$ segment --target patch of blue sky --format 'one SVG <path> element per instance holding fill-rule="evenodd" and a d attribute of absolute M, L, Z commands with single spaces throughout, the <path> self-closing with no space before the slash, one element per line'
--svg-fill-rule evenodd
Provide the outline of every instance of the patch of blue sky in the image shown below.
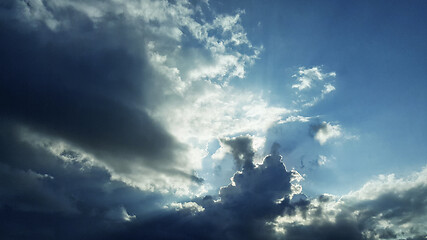
<path fill-rule="evenodd" d="M 309 127 L 312 122 L 304 123 L 283 124 L 270 130 L 267 138 L 266 153 L 270 143 L 280 142 L 287 166 L 306 174 L 303 184 L 305 192 L 315 194 L 326 192 L 341 194 L 359 187 L 374 175 L 393 173 L 404 175 L 409 172 L 419 169 L 426 164 L 427 154 L 427 110 L 427 80 L 427 44 L 424 40 L 427 36 L 427 31 L 423 23 L 427 22 L 427 1 L 359 1 L 355 2 L 339 1 L 271 1 L 267 2 L 253 1 L 229 1 L 225 3 L 211 1 L 211 7 L 232 14 L 244 6 L 244 13 L 241 18 L 241 23 L 247 32 L 247 36 L 254 46 L 262 46 L 261 53 L 253 66 L 248 67 L 245 78 L 232 80 L 231 85 L 238 87 L 248 89 L 266 99 L 270 105 L 291 109 L 296 107 L 293 103 L 297 89 L 291 87 L 297 82 L 293 75 L 301 68 L 321 67 L 323 73 L 336 72 L 333 84 L 336 90 L 311 107 L 303 109 L 300 115 L 340 125 L 345 133 L 341 138 L 333 139 L 322 146 L 310 136 Z M 310 170 L 301 168 L 301 159 L 306 158 L 307 163 L 316 160 L 320 154 L 334 159 L 324 165 Z"/>

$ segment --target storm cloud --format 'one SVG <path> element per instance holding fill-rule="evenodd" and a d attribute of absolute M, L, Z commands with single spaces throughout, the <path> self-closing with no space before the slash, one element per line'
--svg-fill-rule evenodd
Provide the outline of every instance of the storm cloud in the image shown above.
<path fill-rule="evenodd" d="M 0 232 L 3 239 L 34 239 L 59 238 L 63 239 L 90 238 L 98 236 L 100 231 L 104 231 L 113 223 L 115 227 L 110 229 L 115 231 L 128 221 L 133 219 L 128 217 L 137 214 L 141 219 L 162 207 L 157 204 L 165 197 L 157 193 L 144 192 L 139 189 L 113 179 L 107 169 L 89 164 L 89 159 L 79 159 L 81 156 L 74 152 L 62 152 L 63 159 L 39 147 L 34 147 L 29 143 L 21 140 L 11 126 L 3 123 L 0 136 L 0 152 L 2 159 L 0 166 L 0 211 L 1 221 Z"/>
<path fill-rule="evenodd" d="M 92 154 L 117 172 L 130 172 L 135 165 L 140 165 L 170 174 L 177 174 L 183 170 L 174 168 L 180 160 L 180 154 L 186 147 L 178 143 L 172 136 L 150 117 L 144 109 L 144 104 L 148 101 L 154 101 L 144 93 L 155 90 L 151 85 L 161 77 L 154 75 L 144 56 L 144 45 L 137 43 L 145 40 L 145 33 L 141 31 L 130 31 L 130 27 L 135 23 L 129 20 L 115 16 L 106 16 L 95 23 L 87 16 L 71 7 L 65 7 L 56 11 L 51 11 L 62 22 L 70 21 L 71 25 L 53 31 L 36 21 L 37 27 L 29 26 L 20 20 L 3 16 L 0 39 L 2 70 L 0 88 L 0 94 L 2 103 L 1 114 L 3 119 L 25 127 L 32 131 L 63 141 Z M 4 11 L 19 11 L 23 3 L 30 12 L 38 10 L 30 3 L 11 1 L 6 3 Z M 50 3 L 41 3 L 41 6 L 49 10 Z"/>

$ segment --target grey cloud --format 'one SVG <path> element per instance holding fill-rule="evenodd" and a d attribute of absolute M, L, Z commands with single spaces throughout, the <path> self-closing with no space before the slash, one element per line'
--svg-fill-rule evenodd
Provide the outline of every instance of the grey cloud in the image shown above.
<path fill-rule="evenodd" d="M 326 123 L 321 123 L 318 119 L 317 121 L 311 124 L 310 125 L 309 132 L 310 136 L 314 138 L 314 137 L 319 130 L 326 130 Z"/>
<path fill-rule="evenodd" d="M 324 121 L 322 123 L 314 124 L 313 123 L 310 127 L 310 135 L 322 145 L 326 143 L 329 139 L 334 138 L 341 136 L 341 130 L 340 125 L 334 125 Z"/>
<path fill-rule="evenodd" d="M 32 25 L 24 20 L 17 20 L 21 9 L 22 2 L 8 1 L 1 6 L 0 50 L 2 53 L 0 57 L 1 66 L 0 101 L 4 103 L 0 109 L 0 114 L 2 118 L 27 127 L 32 131 L 46 135 L 71 144 L 92 154 L 118 172 L 129 172 L 135 164 L 190 179 L 194 177 L 187 172 L 183 172 L 179 165 L 185 146 L 179 143 L 161 126 L 150 117 L 144 109 L 144 105 L 156 103 L 156 88 L 152 85 L 162 77 L 156 75 L 145 58 L 144 42 L 146 38 L 145 32 L 141 30 L 142 23 L 137 23 L 119 15 L 107 14 L 95 22 L 84 13 L 78 11 L 74 8 L 68 7 L 54 9 L 49 2 L 42 2 L 49 13 L 54 14 L 56 19 L 67 26 L 54 31 L 41 24 Z M 32 14 L 38 12 L 32 2 L 26 2 Z M 30 19 L 36 23 L 39 19 Z"/>
<path fill-rule="evenodd" d="M 162 210 L 160 204 L 164 200 L 162 195 L 155 193 L 145 192 L 116 180 L 112 180 L 109 172 L 103 168 L 89 165 L 79 161 L 73 160 L 66 162 L 42 148 L 36 148 L 20 140 L 12 128 L 2 128 L 0 134 L 0 153 L 1 157 L 0 170 L 0 235 L 2 239 L 79 239 L 96 238 L 102 232 L 116 231 L 123 228 L 123 223 L 117 221 L 118 217 L 131 217 L 137 214 L 142 220 Z M 76 154 L 70 151 L 66 153 L 71 159 Z M 128 216 L 124 215 L 122 209 L 125 209 Z M 3 123 L 2 127 L 10 125 Z M 113 220 L 111 216 L 117 216 Z"/>
<path fill-rule="evenodd" d="M 302 198 L 294 203 L 290 202 L 292 172 L 287 171 L 279 155 L 268 155 L 261 165 L 245 168 L 235 173 L 232 179 L 232 183 L 220 189 L 217 201 L 211 196 L 192 200 L 204 208 L 205 210 L 194 215 L 187 211 L 169 212 L 162 216 L 144 221 L 134 222 L 129 229 L 112 235 L 111 239 L 119 238 L 134 239 L 144 238 L 151 239 L 165 238 L 170 239 L 275 239 L 276 235 L 272 227 L 266 223 L 272 221 L 278 216 L 287 212 L 291 213 L 296 207 L 303 208 L 309 203 Z M 240 138 L 237 144 L 232 144 L 234 152 L 241 154 L 252 152 L 250 138 Z"/>
<path fill-rule="evenodd" d="M 243 168 L 247 169 L 252 168 L 254 167 L 253 162 L 253 158 L 255 154 L 254 150 L 252 148 L 252 138 L 248 136 L 241 136 L 237 137 L 228 139 L 221 139 L 221 142 L 227 146 L 231 148 L 231 152 L 233 156 L 235 163 L 236 168 L 237 170 L 241 170 Z"/>
<path fill-rule="evenodd" d="M 9 219 L 7 223 L 0 227 L 1 233 L 9 229 L 15 229 L 4 236 L 12 238 L 24 238 L 31 235 L 37 238 L 46 238 L 50 237 L 66 239 L 74 237 L 97 239 L 157 239 L 161 238 L 174 239 L 377 239 L 422 239 L 425 235 L 423 228 L 426 212 L 426 185 L 418 184 L 402 190 L 383 192 L 373 199 L 363 200 L 356 198 L 344 199 L 344 204 L 334 206 L 334 213 L 330 213 L 328 204 L 335 204 L 337 199 L 330 195 L 323 195 L 311 200 L 300 194 L 290 199 L 292 173 L 287 171 L 279 155 L 272 154 L 266 157 L 261 165 L 250 168 L 244 168 L 233 176 L 233 183 L 222 188 L 216 201 L 217 196 L 209 196 L 190 200 L 205 208 L 203 212 L 181 211 L 161 209 L 159 203 L 166 201 L 160 196 L 142 192 L 116 181 L 112 181 L 109 174 L 105 169 L 94 167 L 82 171 L 82 164 L 75 161 L 67 164 L 53 156 L 39 151 L 13 137 L 14 131 L 6 130 L 2 132 L 1 144 L 9 143 L 10 149 L 22 149 L 19 158 L 29 159 L 25 161 L 4 160 L 3 169 L 16 177 L 21 177 L 16 171 L 30 178 L 38 178 L 31 189 L 20 187 L 3 188 L 0 212 L 1 219 Z M 284 225 L 285 235 L 276 232 L 270 223 L 280 216 L 291 218 L 297 216 L 311 221 L 303 224 L 294 223 Z M 33 196 L 42 199 L 41 203 L 50 203 L 54 211 L 46 209 L 45 205 L 34 200 L 28 204 L 9 197 L 14 196 L 25 197 L 26 191 Z M 414 226 L 410 233 L 406 232 L 405 238 L 397 227 L 403 224 L 410 224 Z M 381 227 L 379 221 L 389 221 L 397 228 Z M 250 149 L 251 141 L 246 141 L 246 145 L 236 145 L 241 149 Z M 69 151 L 62 153 L 71 159 L 76 158 L 75 153 Z M 8 152 L 7 147 L 1 147 L 3 156 Z M 276 154 L 277 144 L 271 151 Z M 54 205 L 56 201 L 66 205 Z M 53 197 L 48 192 L 53 192 L 57 195 Z M 28 223 L 31 227 L 22 229 Z M 31 204 L 33 209 L 25 208 Z M 50 197 L 50 201 L 45 201 L 46 197 Z"/>
<path fill-rule="evenodd" d="M 425 180 L 419 179 L 417 180 L 410 180 L 406 184 L 410 186 L 402 189 L 402 185 L 384 191 L 385 187 L 378 183 L 375 191 L 383 191 L 379 193 L 371 192 L 362 188 L 362 194 L 367 194 L 368 198 L 360 197 L 360 194 L 351 194 L 342 198 L 339 202 L 330 195 L 320 195 L 317 200 L 311 200 L 311 203 L 305 208 L 295 212 L 296 215 L 300 215 L 305 220 L 292 223 L 284 223 L 281 227 L 285 230 L 284 239 L 397 239 L 415 239 L 427 236 L 425 227 L 427 208 L 427 188 L 425 184 Z"/>

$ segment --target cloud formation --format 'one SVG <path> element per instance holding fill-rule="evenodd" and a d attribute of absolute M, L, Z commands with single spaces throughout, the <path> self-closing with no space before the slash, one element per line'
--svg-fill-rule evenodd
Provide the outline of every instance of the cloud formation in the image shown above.
<path fill-rule="evenodd" d="M 136 238 L 140 237 L 153 238 L 166 237 L 172 239 L 275 239 L 273 225 L 266 224 L 287 211 L 293 211 L 294 207 L 290 202 L 294 194 L 299 194 L 301 190 L 296 182 L 302 177 L 295 171 L 288 171 L 282 161 L 282 157 L 273 151 L 271 155 L 266 156 L 261 164 L 253 164 L 253 151 L 250 137 L 241 137 L 233 140 L 231 147 L 233 153 L 240 153 L 234 156 L 243 159 L 246 163 L 242 170 L 235 173 L 229 185 L 221 188 L 217 200 L 210 196 L 199 199 L 195 202 L 175 203 L 170 206 L 180 211 L 167 214 L 159 218 L 137 223 L 129 230 L 116 234 L 113 238 Z"/>
<path fill-rule="evenodd" d="M 237 11 L 235 15 L 217 15 L 212 13 L 207 3 L 191 4 L 187 1 L 168 2 L 143 0 L 122 2 L 114 1 L 7 1 L 1 5 L 1 21 L 9 24 L 2 24 L 0 46 L 3 53 L 0 60 L 4 69 L 0 86 L 0 100 L 7 103 L 0 110 L 3 117 L 25 132 L 21 137 L 34 143 L 44 142 L 49 151 L 53 148 L 64 148 L 90 157 L 94 164 L 107 168 L 114 177 L 141 188 L 190 195 L 202 180 L 194 173 L 202 168 L 202 159 L 207 155 L 206 146 L 210 141 L 249 132 L 263 135 L 271 125 L 280 120 L 289 111 L 283 108 L 270 107 L 265 100 L 248 91 L 236 89 L 228 84 L 232 78 L 244 78 L 246 66 L 253 64 L 261 49 L 250 43 L 240 22 L 244 11 Z"/>
<path fill-rule="evenodd" d="M 291 87 L 298 94 L 294 110 L 270 105 L 267 100 L 248 90 L 233 86 L 232 79 L 245 79 L 246 69 L 258 59 L 263 49 L 251 43 L 241 22 L 245 12 L 240 10 L 231 14 L 218 14 L 210 9 L 208 1 L 167 1 L 135 0 L 125 1 L 5 0 L 0 5 L 0 102 L 0 237 L 7 239 L 290 239 L 362 239 L 425 238 L 426 169 L 407 179 L 384 176 L 341 198 L 325 194 L 311 199 L 304 195 L 298 182 L 304 179 L 296 170 L 286 168 L 280 153 L 284 152 L 290 159 L 296 155 L 313 159 L 318 166 L 327 163 L 327 157 L 317 152 L 320 146 L 344 134 L 341 125 L 320 121 L 318 117 L 300 115 L 303 108 L 312 106 L 335 90 L 332 80 L 336 72 L 324 73 L 321 67 L 300 68 Z M 236 171 L 228 184 L 213 195 L 205 195 L 208 186 L 199 173 L 211 152 L 220 159 L 227 153 L 231 153 Z M 283 131 L 287 134 L 278 144 L 271 133 Z M 299 154 L 307 149 L 315 149 L 310 153 Z M 283 126 L 299 126 L 283 130 Z M 263 146 L 272 146 L 269 152 Z"/>
<path fill-rule="evenodd" d="M 329 80 L 336 77 L 336 72 L 324 73 L 320 66 L 316 66 L 311 68 L 300 67 L 297 73 L 292 76 L 292 77 L 296 78 L 297 81 L 298 82 L 292 85 L 292 89 L 297 89 L 296 93 L 297 99 L 293 102 L 299 107 L 311 107 L 318 103 L 320 100 L 324 99 L 326 95 L 337 89 L 331 84 L 333 83 Z"/>
<path fill-rule="evenodd" d="M 306 89 L 312 88 L 313 82 L 316 81 L 322 81 L 326 78 L 331 77 L 335 77 L 337 73 L 333 72 L 327 73 L 322 73 L 322 71 L 320 67 L 313 67 L 309 69 L 303 68 L 305 67 L 300 67 L 298 73 L 292 76 L 297 78 L 297 80 L 299 83 L 292 85 L 292 88 L 296 88 L 300 91 Z M 325 90 L 329 85 L 329 89 L 332 89 L 332 85 L 328 84 L 328 85 L 325 85 Z"/>
<path fill-rule="evenodd" d="M 297 210 L 294 216 L 285 215 L 276 219 L 276 230 L 286 239 L 412 239 L 424 239 L 427 235 L 425 227 L 426 219 L 427 176 L 426 174 L 427 168 L 423 170 L 405 178 L 396 178 L 393 174 L 387 176 L 381 175 L 376 179 L 368 182 L 361 189 L 343 196 L 339 198 L 331 195 L 322 195 L 315 199 L 311 200 L 310 204 L 303 208 Z"/>
<path fill-rule="evenodd" d="M 311 125 L 311 131 L 313 135 L 313 138 L 318 141 L 321 145 L 325 144 L 329 139 L 340 137 L 342 134 L 340 125 L 334 125 L 330 123 L 326 122 L 322 122 L 322 123 L 314 125 Z"/>
<path fill-rule="evenodd" d="M 99 236 L 100 232 L 116 231 L 121 228 L 123 224 L 133 222 L 136 218 L 136 214 L 142 220 L 162 207 L 157 205 L 163 198 L 162 194 L 151 192 L 145 192 L 114 179 L 107 169 L 90 164 L 90 160 L 72 151 L 62 151 L 62 158 L 53 154 L 42 147 L 36 147 L 25 141 L 22 141 L 11 125 L 2 122 L 0 138 L 0 153 L 2 157 L 0 165 L 0 216 L 2 223 L 0 227 L 0 236 L 5 239 L 25 239 L 29 238 L 38 239 L 54 238 L 61 239 L 92 238 Z"/>

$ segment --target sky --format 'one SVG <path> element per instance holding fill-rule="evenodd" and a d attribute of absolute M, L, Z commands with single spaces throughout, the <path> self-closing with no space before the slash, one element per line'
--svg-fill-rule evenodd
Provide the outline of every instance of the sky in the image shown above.
<path fill-rule="evenodd" d="M 404 1 L 327 1 L 153 0 L 4 0 L 0 5 L 0 239 L 336 239 L 423 239 L 427 238 L 427 53 L 427 2 L 422 0 Z"/>

